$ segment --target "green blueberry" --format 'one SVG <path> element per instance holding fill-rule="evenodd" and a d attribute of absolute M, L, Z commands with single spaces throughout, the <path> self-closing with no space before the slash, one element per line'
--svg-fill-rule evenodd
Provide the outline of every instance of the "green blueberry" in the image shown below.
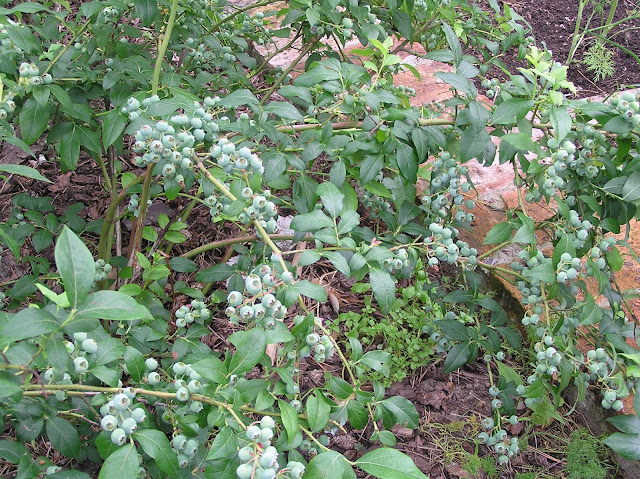
<path fill-rule="evenodd" d="M 122 446 L 126 441 L 126 435 L 125 431 L 121 428 L 117 428 L 112 431 L 112 432 L 110 437 L 113 444 L 117 445 L 118 446 Z"/>
<path fill-rule="evenodd" d="M 110 432 L 114 430 L 118 427 L 118 423 L 117 418 L 111 415 L 106 415 L 102 418 L 101 423 L 101 427 L 106 431 Z"/>
<path fill-rule="evenodd" d="M 75 357 L 73 363 L 74 361 L 74 368 L 76 373 L 79 374 L 83 373 L 87 370 L 89 365 L 88 364 L 87 360 L 83 357 Z"/>
<path fill-rule="evenodd" d="M 246 433 L 246 437 L 250 440 L 254 442 L 255 442 L 260 439 L 261 435 L 261 428 L 256 425 L 252 425 L 247 428 Z"/>
<path fill-rule="evenodd" d="M 93 354 L 97 352 L 98 346 L 97 342 L 93 339 L 89 338 L 82 341 L 81 346 L 83 350 L 91 354 Z"/>
<path fill-rule="evenodd" d="M 121 427 L 125 432 L 127 435 L 134 433 L 137 428 L 137 421 L 132 417 L 131 417 L 124 419 L 124 420 L 121 425 Z"/>
<path fill-rule="evenodd" d="M 172 444 L 173 448 L 179 451 L 180 451 L 185 448 L 187 442 L 187 438 L 183 435 L 181 434 L 177 434 L 172 440 Z"/>
<path fill-rule="evenodd" d="M 147 380 L 149 384 L 153 385 L 157 385 L 160 381 L 160 374 L 154 371 L 155 372 L 150 372 L 147 376 Z"/>
<path fill-rule="evenodd" d="M 176 392 L 176 397 L 179 401 L 184 402 L 185 402 L 189 399 L 190 395 L 189 391 L 190 390 L 185 387 L 180 387 Z"/>
<path fill-rule="evenodd" d="M 239 479 L 251 479 L 251 478 L 253 474 L 253 466 L 249 464 L 241 464 L 236 470 L 236 474 L 238 478 Z"/>

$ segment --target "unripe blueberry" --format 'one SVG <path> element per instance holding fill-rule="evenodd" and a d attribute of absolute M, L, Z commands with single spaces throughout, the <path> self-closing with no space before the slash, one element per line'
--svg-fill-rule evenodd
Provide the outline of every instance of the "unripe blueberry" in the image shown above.
<path fill-rule="evenodd" d="M 274 419 L 270 416 L 265 416 L 261 419 L 260 423 L 260 427 L 263 428 L 271 428 L 275 427 L 275 423 Z"/>
<path fill-rule="evenodd" d="M 124 444 L 126 440 L 126 435 L 125 431 L 121 428 L 117 428 L 112 431 L 111 436 L 111 440 L 115 445 L 120 446 Z"/>
<path fill-rule="evenodd" d="M 255 425 L 254 425 L 247 427 L 246 433 L 246 437 L 250 440 L 255 442 L 256 441 L 261 438 L 261 428 Z"/>
<path fill-rule="evenodd" d="M 160 381 L 160 377 L 159 373 L 158 373 L 154 371 L 154 372 L 149 373 L 147 377 L 148 383 L 152 385 L 157 385 Z"/>
<path fill-rule="evenodd" d="M 84 340 L 81 345 L 82 349 L 87 352 L 91 354 L 96 353 L 98 348 L 98 346 L 97 342 L 93 339 L 89 338 Z"/>
<path fill-rule="evenodd" d="M 187 439 L 184 435 L 180 434 L 175 436 L 172 440 L 172 445 L 175 449 L 179 451 L 183 449 L 186 445 L 187 441 Z"/>
<path fill-rule="evenodd" d="M 291 272 L 287 271 L 284 271 L 281 276 L 281 280 L 286 284 L 290 284 L 293 280 L 293 276 Z"/>
<path fill-rule="evenodd" d="M 176 397 L 179 401 L 184 402 L 185 402 L 189 399 L 190 395 L 189 391 L 190 390 L 185 387 L 180 387 L 176 392 Z"/>
<path fill-rule="evenodd" d="M 185 374 L 186 368 L 186 367 L 185 363 L 181 362 L 177 362 L 173 364 L 172 368 L 173 372 L 177 375 L 181 375 Z"/>
<path fill-rule="evenodd" d="M 125 410 L 128 408 L 131 402 L 129 397 L 125 394 L 117 394 L 117 395 L 113 397 L 112 401 L 116 409 L 120 411 Z"/>
<path fill-rule="evenodd" d="M 83 357 L 78 357 L 74 358 L 74 366 L 75 372 L 79 374 L 85 372 L 88 368 L 88 364 L 87 360 Z"/>
<path fill-rule="evenodd" d="M 106 415 L 102 418 L 101 423 L 101 427 L 106 431 L 112 431 L 116 429 L 118 425 L 117 419 L 114 416 L 110 415 Z"/>
<path fill-rule="evenodd" d="M 129 417 L 122 422 L 121 427 L 125 432 L 127 434 L 132 434 L 137 428 L 137 422 L 134 418 L 130 417 Z"/>
<path fill-rule="evenodd" d="M 253 471 L 253 465 L 247 464 L 241 464 L 236 470 L 236 472 L 238 479 L 249 479 L 252 477 Z"/>
<path fill-rule="evenodd" d="M 156 359 L 152 358 L 147 358 L 145 361 L 145 366 L 148 371 L 153 371 L 158 368 L 158 363 Z"/>
<path fill-rule="evenodd" d="M 134 409 L 131 414 L 131 418 L 133 418 L 136 422 L 137 423 L 141 423 L 145 420 L 146 416 L 146 411 L 141 407 Z"/>

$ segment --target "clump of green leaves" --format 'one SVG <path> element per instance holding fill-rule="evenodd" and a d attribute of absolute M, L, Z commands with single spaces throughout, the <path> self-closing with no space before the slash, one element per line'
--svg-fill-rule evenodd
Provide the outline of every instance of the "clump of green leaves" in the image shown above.
<path fill-rule="evenodd" d="M 589 477 L 595 479 L 603 479 L 608 476 L 609 469 L 606 462 L 606 452 L 602 446 L 601 442 L 595 437 L 585 428 L 579 428 L 572 432 L 567 447 L 567 466 L 566 470 L 568 479 L 577 479 Z"/>
<path fill-rule="evenodd" d="M 593 72 L 595 82 L 597 82 L 612 76 L 615 72 L 615 64 L 613 60 L 614 53 L 606 47 L 602 41 L 596 41 L 585 51 L 583 59 L 588 71 Z"/>
<path fill-rule="evenodd" d="M 401 290 L 401 298 L 397 299 L 389 313 L 382 318 L 372 306 L 372 297 L 365 297 L 365 306 L 360 313 L 352 312 L 341 313 L 332 324 L 332 329 L 336 331 L 343 330 L 347 338 L 357 338 L 366 349 L 382 350 L 390 354 L 390 362 L 388 376 L 378 372 L 369 372 L 366 376 L 378 381 L 386 387 L 395 382 L 401 381 L 421 366 L 425 365 L 434 354 L 434 344 L 430 340 L 427 332 L 434 321 L 444 318 L 439 305 L 430 298 L 425 288 L 428 284 L 423 280 L 417 280 L 415 284 Z"/>

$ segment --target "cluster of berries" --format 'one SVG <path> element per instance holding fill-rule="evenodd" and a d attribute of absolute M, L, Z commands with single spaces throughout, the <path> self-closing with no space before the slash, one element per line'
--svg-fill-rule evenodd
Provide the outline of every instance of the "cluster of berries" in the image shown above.
<path fill-rule="evenodd" d="M 190 304 L 181 306 L 175 313 L 176 320 L 175 323 L 178 328 L 183 328 L 195 321 L 202 324 L 210 318 L 211 314 L 203 301 L 193 300 Z"/>
<path fill-rule="evenodd" d="M 124 388 L 122 392 L 117 394 L 109 401 L 100 407 L 100 414 L 102 415 L 101 426 L 103 430 L 111 433 L 111 440 L 115 445 L 120 446 L 124 444 L 129 436 L 136 431 L 138 424 L 142 423 L 146 417 L 146 412 L 144 406 L 138 403 L 134 404 L 133 401 L 136 395 L 130 388 Z"/>
<path fill-rule="evenodd" d="M 107 263 L 102 259 L 98 259 L 95 263 L 95 281 L 98 282 L 107 279 L 108 275 L 113 267 L 108 263 Z"/>

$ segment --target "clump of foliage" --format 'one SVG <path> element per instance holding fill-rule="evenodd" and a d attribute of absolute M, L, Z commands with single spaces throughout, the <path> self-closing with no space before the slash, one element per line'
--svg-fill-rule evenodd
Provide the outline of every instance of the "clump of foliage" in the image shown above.
<path fill-rule="evenodd" d="M 611 278 L 622 267 L 624 242 L 611 237 L 634 218 L 640 198 L 638 97 L 627 92 L 600 103 L 570 100 L 565 68 L 535 46 L 517 14 L 491 0 L 488 13 L 467 2 L 360 2 L 355 0 L 291 1 L 279 11 L 251 13 L 269 1 L 240 8 L 209 0 L 125 3 L 116 0 L 79 5 L 25 2 L 0 8 L 0 139 L 29 152 L 36 141 L 44 140 L 61 172 L 75 171 L 82 151 L 101 173 L 108 207 L 99 221 L 87 224 L 74 204 L 58 217 L 44 198 L 15 197 L 11 217 L 0 228 L 3 252 L 31 265 L 30 274 L 3 289 L 4 310 L 0 314 L 0 409 L 12 436 L 0 441 L 4 457 L 25 477 L 65 474 L 88 461 L 98 465 L 101 478 L 164 477 L 282 478 L 355 477 L 354 467 L 378 478 L 424 477 L 408 456 L 395 448 L 394 425 L 418 428 L 416 407 L 404 397 L 386 397 L 384 385 L 369 373 L 387 374 L 392 361 L 389 351 L 365 349 L 355 336 L 346 349 L 316 313 L 316 303 L 328 300 L 325 287 L 297 274 L 292 260 L 297 251 L 281 251 L 277 239 L 309 242 L 295 266 L 304 267 L 321 261 L 370 290 L 382 318 L 395 308 L 397 281 L 424 281 L 423 267 L 458 266 L 464 286 L 427 301 L 417 285 L 403 289 L 404 304 L 431 305 L 447 312 L 424 331 L 443 353 L 446 374 L 482 356 L 489 370 L 492 417 L 484 418 L 478 439 L 496 455 L 499 467 L 520 451 L 502 425 L 519 423 L 514 400 L 522 397 L 536 416 L 556 417 L 562 391 L 573 381 L 581 393 L 590 385 L 602 389 L 604 407 L 620 410 L 621 400 L 636 388 L 638 353 L 623 340 L 637 331 Z M 489 165 L 497 158 L 492 136 L 503 142 L 497 160 L 514 165 L 521 206 L 491 230 L 484 241 L 495 251 L 515 243 L 523 250 L 511 267 L 494 266 L 459 236 L 473 222 L 473 189 L 465 163 L 475 158 Z M 396 54 L 413 42 L 422 42 L 431 58 L 450 63 L 454 71 L 435 74 L 454 91 L 445 109 L 410 107 L 411 89 L 394 84 L 394 74 L 405 69 L 420 75 Z M 478 267 L 513 278 L 527 313 L 518 326 L 538 338 L 531 348 L 531 375 L 524 379 L 505 363 L 505 349 L 523 349 L 523 338 L 497 301 L 482 292 Z M 379 445 L 353 461 L 331 448 L 331 436 L 348 425 Z M 230 237 L 183 252 L 190 216 L 201 213 L 211 220 L 211 229 L 231 231 Z M 271 69 L 254 45 L 277 47 L 274 38 L 301 39 L 302 47 L 286 69 Z M 606 442 L 626 457 L 640 459 L 632 415 L 615 424 L 622 430 Z M 485 75 L 512 46 L 529 63 L 502 83 Z M 329 361 L 341 365 L 317 387 L 303 390 L 310 365 Z M 553 220 L 536 223 L 527 213 L 527 202 L 552 201 L 559 207 Z M 328 37 L 341 46 L 356 37 L 364 61 L 355 63 L 340 52 L 319 49 Z M 202 268 L 197 257 L 222 247 L 232 248 L 239 260 Z M 24 444 L 44 437 L 64 460 L 34 459 Z M 177 214 L 148 218 L 149 204 L 179 199 L 188 203 Z M 125 257 L 114 247 L 116 222 L 126 218 L 133 222 Z M 214 349 L 206 340 L 222 322 L 233 331 L 223 346 Z M 284 207 L 293 212 L 292 235 L 278 235 L 278 216 Z M 6 165 L 1 171 L 50 182 L 32 167 Z M 55 269 L 46 257 L 21 257 L 28 240 L 38 254 L 54 243 Z M 602 310 L 584 281 L 591 276 L 612 307 Z M 597 346 L 584 357 L 575 344 L 579 328 Z M 552 230 L 553 252 L 538 248 L 536 230 Z M 491 91 L 496 105 L 480 103 L 474 78 Z M 464 54 L 461 41 L 476 46 L 478 57 Z M 416 184 L 420 176 L 429 186 L 418 198 Z M 292 79 L 293 67 L 304 61 L 304 72 Z M 533 128 L 543 131 L 542 140 L 532 141 Z"/>
<path fill-rule="evenodd" d="M 434 354 L 438 341 L 432 342 L 427 331 L 433 330 L 433 322 L 444 317 L 439 305 L 432 300 L 427 292 L 428 284 L 424 270 L 419 270 L 414 285 L 401 289 L 401 294 L 387 315 L 381 318 L 372 305 L 372 296 L 365 297 L 365 304 L 361 311 L 341 313 L 332 323 L 330 330 L 338 332 L 343 329 L 346 338 L 358 340 L 364 348 L 386 351 L 390 356 L 388 371 L 367 373 L 373 379 L 380 382 L 383 386 L 388 387 L 394 382 L 400 382 L 421 366 L 426 365 Z"/>
<path fill-rule="evenodd" d="M 596 479 L 604 479 L 608 474 L 608 469 L 603 462 L 603 457 L 605 453 L 599 440 L 593 437 L 588 430 L 581 428 L 572 432 L 567 447 L 567 477 L 571 479 L 577 479 L 583 477 L 588 477 Z"/>

